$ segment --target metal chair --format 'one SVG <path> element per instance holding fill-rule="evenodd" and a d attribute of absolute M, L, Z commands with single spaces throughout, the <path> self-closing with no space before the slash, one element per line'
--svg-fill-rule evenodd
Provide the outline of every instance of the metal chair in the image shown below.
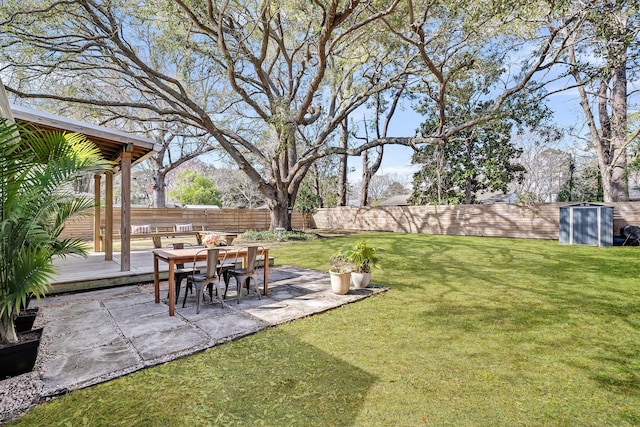
<path fill-rule="evenodd" d="M 187 278 L 187 276 L 194 273 L 193 268 L 189 267 L 185 268 L 184 264 L 176 264 L 174 272 L 175 286 L 175 301 L 178 301 L 180 293 L 182 281 Z M 193 245 L 186 243 L 181 242 L 177 242 L 165 247 L 171 249 L 183 249 L 186 247 L 193 247 Z M 187 282 L 185 289 L 185 294 L 189 289 L 193 294 L 193 287 Z M 201 270 L 196 270 L 195 274 L 199 274 Z"/>
<path fill-rule="evenodd" d="M 244 268 L 236 268 L 237 263 L 239 256 L 239 252 L 236 250 L 236 262 L 232 264 L 235 266 L 225 272 L 224 271 L 225 291 L 223 298 L 226 298 L 226 294 L 229 286 L 229 281 L 232 277 L 236 279 L 237 298 L 237 302 L 239 305 L 242 289 L 246 287 L 248 294 L 250 291 L 250 284 L 252 278 L 255 285 L 257 295 L 260 300 L 261 298 L 257 280 L 257 274 L 255 270 L 255 264 L 259 248 L 264 252 L 264 248 L 261 246 L 249 246 L 247 249 L 247 254 L 246 263 Z"/>
<path fill-rule="evenodd" d="M 625 239 L 622 245 L 624 246 L 629 245 L 636 246 L 640 245 L 640 227 L 631 225 L 627 225 L 621 228 L 621 234 Z"/>
<path fill-rule="evenodd" d="M 194 262 L 193 273 L 187 276 L 187 284 L 192 284 L 195 288 L 197 299 L 196 313 L 199 313 L 204 296 L 205 289 L 209 289 L 210 298 L 213 302 L 213 293 L 212 289 L 215 284 L 216 288 L 216 294 L 222 304 L 223 302 L 221 297 L 222 293 L 220 286 L 220 280 L 218 262 L 221 248 L 217 247 L 212 248 L 208 248 L 198 251 L 194 257 Z M 207 252 L 207 259 L 206 274 L 196 273 L 195 263 L 198 256 L 204 252 Z M 187 293 L 186 291 L 182 307 L 186 305 Z M 222 262 L 226 259 L 226 251 Z"/>

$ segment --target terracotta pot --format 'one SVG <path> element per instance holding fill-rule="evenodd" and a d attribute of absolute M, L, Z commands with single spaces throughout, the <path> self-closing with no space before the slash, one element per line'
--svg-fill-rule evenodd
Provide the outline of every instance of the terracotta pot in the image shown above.
<path fill-rule="evenodd" d="M 347 294 L 349 290 L 351 276 L 351 272 L 338 272 L 334 270 L 329 271 L 330 274 L 332 291 L 337 294 L 342 295 Z"/>
<path fill-rule="evenodd" d="M 352 284 L 354 288 L 358 289 L 365 288 L 369 285 L 371 277 L 371 272 L 362 273 L 352 272 L 351 277 L 351 284 Z"/>

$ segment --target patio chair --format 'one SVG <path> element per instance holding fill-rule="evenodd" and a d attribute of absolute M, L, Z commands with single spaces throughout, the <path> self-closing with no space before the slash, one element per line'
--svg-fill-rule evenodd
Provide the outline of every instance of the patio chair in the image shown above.
<path fill-rule="evenodd" d="M 625 239 L 622 245 L 624 246 L 629 245 L 637 246 L 640 245 L 640 227 L 631 225 L 627 225 L 621 228 L 621 234 Z"/>
<path fill-rule="evenodd" d="M 206 248 L 198 251 L 194 257 L 194 262 L 193 273 L 187 276 L 187 283 L 194 285 L 197 298 L 196 313 L 199 313 L 202 302 L 204 298 L 205 289 L 209 289 L 210 298 L 213 302 L 213 285 L 216 289 L 216 295 L 222 304 L 222 291 L 220 287 L 220 280 L 218 263 L 220 252 L 220 247 Z M 202 252 L 207 252 L 207 264 L 205 273 L 196 273 L 195 261 Z M 186 306 L 187 292 L 185 292 L 182 308 Z M 226 259 L 226 251 L 222 262 Z"/>
<path fill-rule="evenodd" d="M 236 262 L 232 263 L 233 267 L 224 272 L 225 291 L 223 299 L 225 298 L 229 287 L 229 282 L 232 277 L 235 278 L 237 294 L 237 303 L 239 304 L 243 288 L 247 288 L 247 293 L 250 293 L 250 285 L 252 278 L 255 285 L 256 292 L 260 300 L 261 298 L 257 280 L 257 274 L 255 270 L 255 266 L 258 250 L 260 249 L 265 250 L 260 246 L 249 246 L 247 249 L 247 256 L 246 263 L 244 268 L 239 268 L 235 267 L 240 256 L 236 250 Z"/>
<path fill-rule="evenodd" d="M 178 301 L 180 293 L 182 281 L 187 278 L 187 276 L 194 273 L 193 268 L 189 267 L 185 268 L 184 264 L 176 264 L 174 272 L 175 286 L 175 301 Z M 177 242 L 165 247 L 168 249 L 183 249 L 186 247 L 193 247 L 193 245 L 186 243 L 181 242 Z M 193 288 L 188 281 L 185 287 L 185 294 L 189 289 L 193 295 Z M 201 271 L 196 269 L 195 274 L 199 274 Z"/>

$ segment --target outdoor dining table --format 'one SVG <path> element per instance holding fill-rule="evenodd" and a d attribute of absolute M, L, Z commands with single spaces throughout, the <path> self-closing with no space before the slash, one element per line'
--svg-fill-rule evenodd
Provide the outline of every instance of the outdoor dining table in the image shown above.
<path fill-rule="evenodd" d="M 159 261 L 167 262 L 169 265 L 169 315 L 174 317 L 175 311 L 175 285 L 176 287 L 174 272 L 177 264 L 182 264 L 206 261 L 207 253 L 202 247 L 194 247 L 196 248 L 178 249 L 168 249 L 154 250 L 154 282 L 155 302 L 160 304 L 159 267 Z M 219 259 L 228 259 L 238 257 L 242 258 L 242 266 L 245 267 L 247 255 L 247 246 L 220 246 Z M 269 263 L 268 248 L 259 247 L 258 251 L 258 255 L 262 255 L 264 260 L 263 279 L 263 294 L 268 296 L 268 277 Z"/>

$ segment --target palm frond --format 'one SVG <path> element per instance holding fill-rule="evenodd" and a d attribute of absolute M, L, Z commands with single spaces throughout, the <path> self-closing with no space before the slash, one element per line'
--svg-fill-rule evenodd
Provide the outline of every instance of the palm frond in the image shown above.
<path fill-rule="evenodd" d="M 93 206 L 92 199 L 76 196 L 67 190 L 75 179 L 86 173 L 100 173 L 110 164 L 101 158 L 99 150 L 82 135 L 34 131 L 0 119 L 0 201 L 2 202 L 0 224 L 0 321 L 13 330 L 13 313 L 19 309 L 20 303 L 29 292 L 38 296 L 44 293 L 55 270 L 52 263 L 53 255 L 86 254 L 86 245 L 80 239 L 60 239 L 66 221 Z M 1 331 L 3 340 L 14 339 L 15 334 L 10 331 Z"/>

